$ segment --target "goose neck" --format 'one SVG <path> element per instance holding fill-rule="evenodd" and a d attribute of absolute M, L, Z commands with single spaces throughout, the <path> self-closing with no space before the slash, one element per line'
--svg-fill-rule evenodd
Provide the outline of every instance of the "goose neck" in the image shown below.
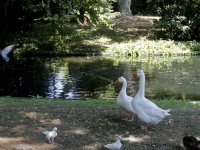
<path fill-rule="evenodd" d="M 122 88 L 120 92 L 121 93 L 125 94 L 124 93 L 126 94 L 127 83 L 125 82 L 121 83 L 123 84 Z"/>
<path fill-rule="evenodd" d="M 145 93 L 145 76 L 141 76 L 143 77 L 140 77 L 139 84 L 139 89 L 138 94 L 143 97 L 144 97 Z"/>

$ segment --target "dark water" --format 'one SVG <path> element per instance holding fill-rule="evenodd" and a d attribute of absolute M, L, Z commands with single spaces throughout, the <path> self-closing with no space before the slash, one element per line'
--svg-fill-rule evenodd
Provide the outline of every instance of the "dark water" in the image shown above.
<path fill-rule="evenodd" d="M 183 99 L 200 100 L 200 76 L 199 78 L 200 70 L 200 56 L 172 57 L 94 57 L 88 56 L 90 57 L 22 57 L 18 58 L 16 57 L 12 58 L 10 62 L 6 63 L 1 59 L 0 70 L 1 72 L 0 77 L 1 81 L 0 86 L 0 96 L 26 97 L 29 96 L 41 96 L 45 98 L 81 99 L 86 99 L 90 98 L 97 99 L 115 99 L 117 96 L 121 88 L 121 84 L 116 84 L 115 82 L 119 76 L 123 76 L 126 78 L 128 83 L 127 94 L 132 96 L 138 91 L 138 77 L 133 76 L 131 73 L 137 69 L 143 69 L 146 75 L 145 94 L 148 99 L 159 99 L 170 98 Z"/>

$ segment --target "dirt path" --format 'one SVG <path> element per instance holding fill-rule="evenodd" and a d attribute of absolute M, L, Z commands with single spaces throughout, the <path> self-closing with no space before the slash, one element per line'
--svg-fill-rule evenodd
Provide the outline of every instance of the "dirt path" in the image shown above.
<path fill-rule="evenodd" d="M 116 24 L 115 29 L 124 30 L 132 30 L 137 28 L 138 29 L 151 29 L 153 25 L 153 20 L 159 20 L 160 18 L 161 17 L 147 16 L 121 16 L 117 18 L 116 19 Z"/>

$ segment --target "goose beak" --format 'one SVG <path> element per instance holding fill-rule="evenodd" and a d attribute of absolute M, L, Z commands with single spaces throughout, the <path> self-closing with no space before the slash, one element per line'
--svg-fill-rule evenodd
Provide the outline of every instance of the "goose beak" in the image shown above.
<path fill-rule="evenodd" d="M 132 75 L 137 75 L 137 71 L 132 73 L 134 74 Z"/>
<path fill-rule="evenodd" d="M 118 83 L 119 81 L 119 79 L 118 79 L 114 82 Z"/>

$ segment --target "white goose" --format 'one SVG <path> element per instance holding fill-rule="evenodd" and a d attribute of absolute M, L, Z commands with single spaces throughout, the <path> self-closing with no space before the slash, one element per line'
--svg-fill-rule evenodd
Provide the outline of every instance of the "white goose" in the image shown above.
<path fill-rule="evenodd" d="M 141 121 L 145 123 L 144 127 L 143 125 L 142 128 L 143 129 L 147 129 L 147 127 L 149 123 L 154 124 L 158 124 L 164 118 L 169 115 L 171 115 L 167 113 L 171 110 L 170 109 L 166 110 L 164 110 L 160 108 L 155 104 L 151 101 L 145 98 L 144 94 L 145 92 L 145 75 L 143 71 L 144 70 L 139 70 L 135 72 L 134 71 L 133 75 L 137 75 L 140 78 L 139 83 L 139 90 L 135 96 L 132 100 L 131 104 L 134 110 Z"/>
<path fill-rule="evenodd" d="M 119 82 L 123 84 L 123 85 L 121 90 L 117 98 L 117 102 L 118 106 L 128 114 L 130 114 L 132 115 L 132 119 L 128 121 L 133 121 L 134 119 L 134 114 L 135 112 L 133 108 L 132 107 L 131 102 L 133 98 L 134 97 L 127 96 L 126 90 L 127 86 L 127 83 L 125 78 L 124 77 L 120 77 L 115 81 L 116 83 Z M 122 119 L 125 120 L 127 121 L 128 119 L 128 115 L 127 114 L 126 118 Z"/>

